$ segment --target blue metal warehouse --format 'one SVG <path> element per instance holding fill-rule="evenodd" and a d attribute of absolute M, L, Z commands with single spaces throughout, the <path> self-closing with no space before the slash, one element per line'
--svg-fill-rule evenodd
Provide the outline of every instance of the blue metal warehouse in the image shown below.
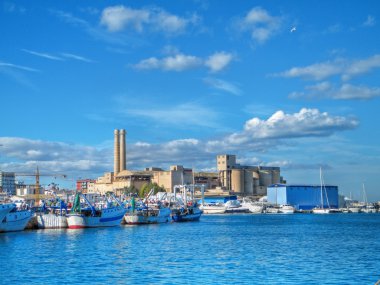
<path fill-rule="evenodd" d="M 278 204 L 289 204 L 293 206 L 298 210 L 310 210 L 317 206 L 321 206 L 321 186 L 315 185 L 294 185 L 278 184 L 274 184 L 268 187 L 267 194 L 267 198 L 269 203 Z M 327 186 L 322 187 L 323 207 L 326 208 L 329 206 L 332 208 L 338 208 L 339 195 L 338 194 L 338 186 L 325 185 Z"/>

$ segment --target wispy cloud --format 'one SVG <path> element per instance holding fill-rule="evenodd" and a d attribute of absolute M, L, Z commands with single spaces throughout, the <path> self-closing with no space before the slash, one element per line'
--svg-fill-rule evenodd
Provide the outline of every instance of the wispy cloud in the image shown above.
<path fill-rule="evenodd" d="M 236 95 L 241 95 L 242 92 L 235 84 L 228 82 L 227 81 L 215 78 L 205 78 L 204 81 L 207 84 L 216 89 L 220 90 Z"/>
<path fill-rule="evenodd" d="M 254 7 L 247 13 L 245 17 L 238 19 L 237 23 L 237 27 L 243 31 L 250 31 L 252 39 L 260 44 L 264 43 L 279 32 L 282 24 L 283 18 L 270 15 L 268 11 L 260 7 Z"/>
<path fill-rule="evenodd" d="M 40 70 L 36 69 L 30 67 L 19 65 L 14 64 L 5 62 L 1 62 L 0 60 L 0 67 L 3 67 L 16 69 L 32 72 L 40 72 L 38 71 Z"/>
<path fill-rule="evenodd" d="M 64 59 L 60 57 L 46 53 L 39 52 L 33 51 L 26 49 L 20 49 L 23 51 L 32 55 L 33 55 L 44 58 L 57 61 L 63 61 Z"/>
<path fill-rule="evenodd" d="M 380 68 L 380 57 L 379 53 L 365 59 L 357 60 L 337 59 L 337 60 L 318 63 L 303 67 L 294 67 L 290 69 L 273 75 L 288 78 L 295 78 L 297 77 L 314 80 L 322 80 L 333 76 L 340 75 L 342 80 L 349 80 L 353 77 L 361 75 L 369 72 L 376 68 Z"/>
<path fill-rule="evenodd" d="M 62 56 L 67 58 L 76 60 L 85 62 L 90 63 L 94 62 L 93 60 L 86 58 L 82 56 L 77 55 L 69 53 L 61 53 Z"/>
<path fill-rule="evenodd" d="M 217 72 L 222 70 L 228 66 L 233 58 L 232 54 L 224 52 L 218 52 L 208 57 L 206 60 L 199 57 L 180 53 L 162 58 L 151 57 L 143 60 L 132 66 L 136 69 L 141 70 L 147 70 L 158 69 L 166 71 L 182 71 L 196 68 L 204 66 L 209 68 L 211 72 Z"/>
<path fill-rule="evenodd" d="M 293 92 L 288 96 L 293 99 L 298 98 L 327 98 L 339 100 L 366 100 L 374 98 L 380 96 L 380 88 L 371 88 L 363 85 L 359 86 L 352 85 L 346 83 L 337 88 L 332 84 L 325 81 L 311 86 L 306 86 L 304 92 Z"/>
<path fill-rule="evenodd" d="M 141 117 L 149 119 L 159 124 L 186 126 L 211 127 L 215 128 L 218 127 L 217 118 L 218 120 L 218 114 L 211 109 L 203 106 L 199 104 L 191 103 L 184 103 L 172 106 L 167 106 L 153 105 L 148 109 L 144 109 L 140 107 L 129 107 L 123 108 L 122 112 L 126 115 L 129 116 Z"/>
<path fill-rule="evenodd" d="M 363 24 L 363 26 L 367 27 L 371 27 L 375 25 L 376 23 L 375 17 L 371 15 L 368 15 L 366 20 Z"/>
<path fill-rule="evenodd" d="M 186 18 L 171 14 L 160 8 L 155 8 L 135 9 L 121 5 L 115 6 L 108 7 L 103 10 L 100 23 L 104 26 L 111 32 L 118 32 L 127 29 L 131 29 L 138 32 L 143 32 L 145 28 L 151 31 L 155 31 L 162 32 L 169 35 L 173 35 L 183 33 L 188 25 L 195 25 L 198 21 L 198 16 L 195 14 Z"/>

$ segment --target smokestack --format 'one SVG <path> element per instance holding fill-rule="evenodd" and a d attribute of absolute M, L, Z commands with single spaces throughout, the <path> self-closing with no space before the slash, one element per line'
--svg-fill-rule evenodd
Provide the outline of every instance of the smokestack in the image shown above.
<path fill-rule="evenodd" d="M 123 129 L 121 129 L 120 132 L 120 171 L 126 170 L 126 131 Z"/>
<path fill-rule="evenodd" d="M 114 175 L 116 176 L 120 171 L 120 140 L 119 131 L 120 130 L 116 129 L 114 131 Z"/>

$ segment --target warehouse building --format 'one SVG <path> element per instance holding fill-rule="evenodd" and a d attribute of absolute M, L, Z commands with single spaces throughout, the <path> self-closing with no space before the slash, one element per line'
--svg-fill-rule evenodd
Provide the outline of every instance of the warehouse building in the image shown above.
<path fill-rule="evenodd" d="M 310 210 L 316 207 L 321 207 L 321 190 L 322 192 L 323 208 L 339 208 L 339 201 L 338 186 L 327 185 L 321 188 L 321 185 L 295 185 L 275 184 L 268 187 L 267 199 L 269 203 L 276 204 L 289 204 L 293 206 L 298 210 Z"/>

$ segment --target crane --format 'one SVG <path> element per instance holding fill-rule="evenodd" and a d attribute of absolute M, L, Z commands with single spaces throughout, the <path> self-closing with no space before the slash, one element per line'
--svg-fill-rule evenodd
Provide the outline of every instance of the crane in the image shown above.
<path fill-rule="evenodd" d="M 40 186 L 40 176 L 41 176 L 60 177 L 65 178 L 68 176 L 64 174 L 41 174 L 39 171 L 38 165 L 35 173 L 15 173 L 15 176 L 34 176 L 35 178 L 35 187 L 34 191 L 35 199 L 35 204 L 38 204 L 39 200 Z"/>

